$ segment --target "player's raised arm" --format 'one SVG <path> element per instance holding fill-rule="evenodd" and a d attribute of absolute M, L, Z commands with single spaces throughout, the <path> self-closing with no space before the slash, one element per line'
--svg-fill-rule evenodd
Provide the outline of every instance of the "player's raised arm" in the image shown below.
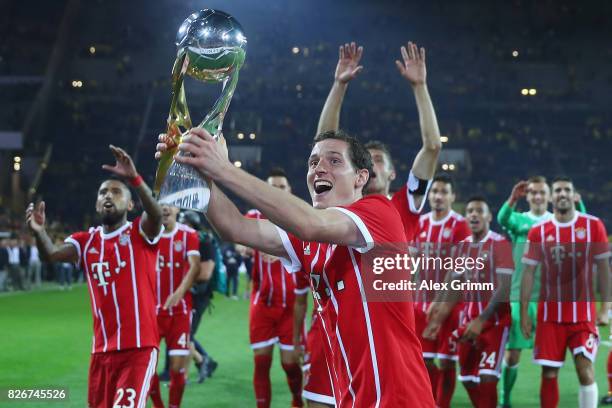
<path fill-rule="evenodd" d="M 327 98 L 320 116 L 317 130 L 317 134 L 327 131 L 334 131 L 339 129 L 340 114 L 343 101 L 349 82 L 359 74 L 362 70 L 364 66 L 359 65 L 363 51 L 363 47 L 357 46 L 355 42 L 339 46 L 339 58 L 334 77 L 334 82 Z"/>
<path fill-rule="evenodd" d="M 116 160 L 115 166 L 105 165 L 101 166 L 112 173 L 129 181 L 132 186 L 136 191 L 143 205 L 144 213 L 142 217 L 141 226 L 143 231 L 148 238 L 154 238 L 158 236 L 162 227 L 162 211 L 160 206 L 153 197 L 150 189 L 139 175 L 131 158 L 123 149 L 110 145 L 110 148 Z"/>
<path fill-rule="evenodd" d="M 418 48 L 416 44 L 409 42 L 406 47 L 401 47 L 402 63 L 398 60 L 394 61 L 401 75 L 408 80 L 412 88 L 418 109 L 422 140 L 422 146 L 415 158 L 413 163 L 412 170 L 413 175 L 421 180 L 431 180 L 434 176 L 441 148 L 440 133 L 434 108 L 428 90 L 426 80 L 427 75 L 426 70 L 426 55 L 424 47 Z M 415 195 L 416 204 L 418 209 L 424 196 Z"/>
<path fill-rule="evenodd" d="M 45 227 L 46 218 L 45 211 L 45 202 L 42 201 L 35 206 L 32 202 L 29 204 L 26 210 L 26 224 L 36 239 L 36 243 L 42 259 L 48 262 L 69 262 L 74 263 L 78 261 L 78 252 L 74 245 L 66 243 L 57 248 L 47 233 Z"/>
<path fill-rule="evenodd" d="M 527 194 L 527 189 L 529 182 L 524 180 L 517 183 L 513 188 L 510 196 L 506 202 L 503 205 L 499 211 L 497 217 L 498 222 L 503 229 L 510 232 L 514 232 L 516 221 L 513 216 L 516 214 L 515 209 L 517 202 Z"/>

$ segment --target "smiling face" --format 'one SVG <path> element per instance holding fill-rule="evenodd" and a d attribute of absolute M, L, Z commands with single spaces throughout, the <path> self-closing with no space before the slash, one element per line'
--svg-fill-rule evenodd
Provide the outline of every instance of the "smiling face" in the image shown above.
<path fill-rule="evenodd" d="M 547 207 L 550 200 L 550 190 L 547 183 L 543 182 L 532 182 L 528 184 L 527 191 L 526 199 L 529 204 L 531 211 L 539 214 L 545 212 Z"/>
<path fill-rule="evenodd" d="M 482 236 L 488 232 L 492 217 L 488 206 L 486 202 L 477 200 L 475 201 L 470 201 L 466 207 L 466 217 L 468 224 L 473 236 Z"/>
<path fill-rule="evenodd" d="M 369 150 L 372 157 L 373 169 L 376 176 L 371 179 L 367 186 L 366 190 L 367 194 L 387 194 L 389 190 L 392 181 L 395 179 L 396 175 L 393 165 L 390 158 L 383 150 L 371 148 Z"/>
<path fill-rule="evenodd" d="M 131 198 L 131 193 L 125 184 L 117 180 L 106 180 L 99 187 L 96 205 L 96 212 L 101 215 L 103 224 L 106 225 L 114 225 L 120 222 L 122 219 L 125 220 L 127 216 L 127 212 L 133 208 L 134 204 Z"/>
<path fill-rule="evenodd" d="M 552 184 L 552 194 L 551 196 L 553 207 L 555 210 L 561 213 L 566 213 L 574 208 L 574 198 L 575 192 L 574 187 L 572 182 L 568 181 L 557 181 Z"/>
<path fill-rule="evenodd" d="M 342 140 L 330 138 L 317 142 L 314 146 L 308 161 L 307 183 L 314 208 L 327 208 L 332 206 L 347 205 L 361 198 L 363 188 L 368 181 L 369 173 L 366 169 L 356 169 L 352 163 L 348 143 Z"/>

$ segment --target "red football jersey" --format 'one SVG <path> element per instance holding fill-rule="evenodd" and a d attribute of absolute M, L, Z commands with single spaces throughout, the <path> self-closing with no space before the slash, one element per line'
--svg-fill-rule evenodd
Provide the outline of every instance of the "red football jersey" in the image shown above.
<path fill-rule="evenodd" d="M 179 304 L 167 310 L 163 310 L 163 306 L 168 297 L 176 290 L 189 270 L 189 262 L 188 257 L 192 255 L 200 256 L 199 247 L 199 238 L 195 230 L 183 224 L 177 222 L 174 230 L 168 233 L 163 233 L 159 242 L 159 248 L 156 274 L 157 298 L 157 304 L 156 311 L 158 315 L 164 315 L 187 314 L 191 313 L 191 295 L 188 291 Z"/>
<path fill-rule="evenodd" d="M 113 232 L 105 234 L 102 227 L 91 228 L 86 232 L 77 232 L 66 238 L 65 242 L 74 245 L 78 252 L 79 262 L 87 278 L 93 315 L 94 331 L 92 353 L 96 353 L 146 347 L 157 347 L 159 343 L 155 307 L 155 277 L 158 242 L 162 232 L 152 241 L 146 238 L 140 224 L 142 218 L 138 217 L 133 222 L 129 222 Z"/>
<path fill-rule="evenodd" d="M 452 210 L 450 210 L 449 214 L 441 220 L 434 221 L 432 211 L 419 217 L 418 228 L 414 241 L 414 245 L 419 253 L 423 254 L 427 257 L 439 257 L 443 258 L 451 255 L 452 244 L 458 243 L 471 235 L 471 233 L 464 217 Z M 430 269 L 422 269 L 417 273 L 420 281 L 424 280 L 438 282 L 444 282 L 446 271 L 437 267 Z M 425 291 L 417 291 L 415 294 L 415 306 L 426 311 L 435 294 Z"/>
<path fill-rule="evenodd" d="M 471 283 L 491 283 L 494 289 L 481 291 L 473 290 L 465 290 L 464 305 L 465 318 L 469 321 L 475 319 L 485 310 L 494 292 L 500 286 L 496 275 L 501 274 L 513 275 L 514 265 L 512 255 L 512 246 L 503 236 L 490 230 L 485 237 L 478 243 L 474 243 L 471 235 L 457 245 L 455 257 L 475 260 L 481 258 L 483 267 L 481 269 L 477 268 L 467 269 L 463 273 L 463 281 Z M 510 312 L 510 306 L 508 301 L 498 305 L 495 314 L 490 318 L 490 322 L 496 324 L 509 318 Z"/>
<path fill-rule="evenodd" d="M 251 300 L 254 305 L 263 302 L 268 306 L 272 306 L 293 307 L 295 299 L 296 279 L 295 274 L 289 274 L 281 263 L 280 259 L 274 256 L 255 250 L 253 258 L 252 285 L 252 293 Z M 249 211 L 246 216 L 249 218 L 266 219 L 259 211 L 254 209 Z"/>
<path fill-rule="evenodd" d="M 540 298 L 537 321 L 566 323 L 587 322 L 594 321 L 596 317 L 595 306 L 595 293 L 592 286 L 594 260 L 608 258 L 610 254 L 607 242 L 607 233 L 604 225 L 597 217 L 577 212 L 573 220 L 566 223 L 559 223 L 554 217 L 550 220 L 534 225 L 528 233 L 528 246 L 522 262 L 531 265 L 542 264 Z"/>
<path fill-rule="evenodd" d="M 408 243 L 412 242 L 417 232 L 419 219 L 422 210 L 424 206 L 428 191 L 432 181 L 429 181 L 427 188 L 424 194 L 423 199 L 419 208 L 417 208 L 414 199 L 414 197 L 408 188 L 408 182 L 403 185 L 398 191 L 393 194 L 391 200 L 400 215 L 402 224 L 404 228 L 404 232 Z M 409 177 L 410 180 L 413 177 Z"/>
<path fill-rule="evenodd" d="M 359 248 L 312 242 L 304 242 L 278 229 L 290 260 L 284 260 L 288 269 L 293 272 L 303 270 L 310 275 L 315 299 L 315 307 L 319 311 L 326 357 L 331 372 L 334 395 L 338 407 L 364 406 L 392 406 L 433 407 L 434 403 L 417 336 L 414 331 L 414 314 L 411 302 L 369 302 L 360 271 L 362 254 L 370 250 L 377 244 L 407 242 L 398 212 L 390 201 L 382 195 L 370 195 L 346 207 L 335 207 L 353 220 L 360 230 L 367 244 Z M 320 295 L 325 295 L 329 298 L 321 305 Z"/>

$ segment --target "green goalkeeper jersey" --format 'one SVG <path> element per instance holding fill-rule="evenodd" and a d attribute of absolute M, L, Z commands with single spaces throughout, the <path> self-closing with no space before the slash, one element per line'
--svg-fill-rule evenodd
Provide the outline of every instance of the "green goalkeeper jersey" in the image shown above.
<path fill-rule="evenodd" d="M 522 258 L 528 233 L 532 226 L 537 223 L 551 219 L 553 214 L 547 211 L 543 214 L 538 216 L 530 212 L 519 212 L 515 211 L 515 207 L 510 206 L 506 200 L 498 213 L 497 218 L 498 222 L 504 231 L 508 233 L 513 243 L 513 258 L 515 267 L 515 271 L 512 278 L 510 297 L 510 301 L 519 301 L 523 267 L 522 262 Z M 532 292 L 532 299 L 536 299 L 539 294 L 540 284 L 540 280 L 538 276 L 534 280 L 534 284 Z M 535 275 L 539 276 L 539 267 Z"/>
<path fill-rule="evenodd" d="M 546 221 L 552 218 L 553 214 L 548 211 L 539 216 L 529 212 L 522 213 L 515 211 L 515 207 L 510 206 L 506 201 L 498 212 L 497 219 L 500 225 L 510 236 L 513 243 L 513 257 L 515 268 L 515 273 L 513 273 L 510 297 L 511 301 L 519 301 L 523 267 L 522 260 L 528 233 L 532 226 L 542 221 Z M 536 272 L 536 276 L 532 292 L 532 299 L 536 299 L 539 294 L 540 285 L 539 272 L 539 267 Z M 578 208 L 580 212 L 585 213 L 585 207 L 581 200 L 578 204 Z"/>

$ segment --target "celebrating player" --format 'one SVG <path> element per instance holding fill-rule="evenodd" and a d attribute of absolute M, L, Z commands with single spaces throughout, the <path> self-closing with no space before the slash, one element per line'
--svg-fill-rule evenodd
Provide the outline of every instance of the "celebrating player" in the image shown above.
<path fill-rule="evenodd" d="M 593 363 L 595 359 L 599 337 L 596 324 L 608 324 L 609 253 L 605 227 L 599 219 L 590 215 L 578 213 L 575 209 L 575 191 L 572 181 L 567 178 L 557 178 L 552 185 L 553 218 L 534 225 L 528 233 L 528 247 L 523 260 L 523 275 L 520 300 L 521 328 L 525 338 L 530 338 L 534 326 L 528 312 L 536 267 L 542 264 L 540 298 L 535 335 L 534 362 L 542 366 L 542 377 L 540 393 L 541 407 L 557 407 L 559 402 L 559 392 L 557 380 L 558 372 L 564 361 L 566 348 L 571 349 L 580 386 L 579 395 L 579 408 L 597 407 L 597 385 L 595 381 Z M 596 298 L 592 283 L 593 262 L 597 265 L 597 274 L 602 298 L 599 313 L 595 309 Z"/>
<path fill-rule="evenodd" d="M 258 408 L 266 408 L 270 406 L 271 400 L 271 394 L 270 371 L 274 344 L 278 343 L 280 349 L 281 361 L 282 366 L 287 376 L 287 380 L 292 396 L 292 407 L 303 407 L 301 395 L 302 389 L 302 372 L 301 368 L 294 358 L 293 329 L 293 320 L 295 293 L 306 293 L 310 287 L 305 284 L 300 288 L 296 288 L 295 274 L 288 274 L 278 258 L 255 249 L 252 278 L 252 291 L 249 318 L 249 326 L 251 347 L 254 353 L 254 376 L 253 381 L 256 400 Z M 291 192 L 291 187 L 285 174 L 282 169 L 272 169 L 267 178 L 267 183 L 283 191 Z M 252 210 L 247 213 L 247 218 L 260 219 L 266 218 L 257 210 Z"/>
<path fill-rule="evenodd" d="M 29 205 L 26 212 L 26 222 L 35 237 L 40 254 L 47 262 L 78 262 L 85 271 L 90 294 L 94 325 L 92 352 L 89 374 L 88 406 L 104 408 L 111 406 L 144 406 L 148 395 L 149 387 L 157 362 L 158 333 L 155 312 L 155 277 L 158 242 L 162 231 L 161 222 L 162 216 L 160 207 L 153 198 L 150 190 L 138 174 L 130 156 L 124 150 L 110 145 L 111 150 L 116 159 L 115 166 L 104 165 L 103 168 L 129 182 L 136 191 L 143 205 L 144 213 L 132 222 L 127 222 L 127 213 L 135 207 L 129 188 L 120 180 L 110 179 L 103 181 L 97 192 L 96 211 L 102 220 L 102 226 L 73 234 L 66 239 L 64 245 L 57 247 L 53 244 L 45 229 L 45 202 Z"/>
<path fill-rule="evenodd" d="M 456 379 L 456 361 L 458 357 L 456 343 L 449 342 L 451 333 L 459 327 L 461 312 L 463 308 L 462 302 L 458 302 L 444 324 L 435 340 L 429 340 L 422 337 L 423 331 L 427 325 L 427 311 L 434 296 L 425 291 L 417 291 L 415 298 L 415 319 L 416 331 L 420 338 L 423 350 L 423 354 L 435 397 L 437 406 L 441 408 L 448 408 L 454 392 Z M 415 242 L 415 246 L 418 251 L 428 257 L 443 257 L 448 255 L 452 245 L 461 241 L 471 234 L 464 217 L 452 210 L 452 205 L 455 200 L 455 193 L 452 179 L 444 174 L 434 177 L 431 189 L 428 195 L 431 211 L 420 217 Z M 428 281 L 441 282 L 445 280 L 446 271 L 435 265 L 433 269 L 423 268 L 417 274 L 418 281 Z M 435 357 L 439 360 L 439 370 L 435 363 Z"/>
<path fill-rule="evenodd" d="M 440 134 L 434 109 L 426 84 L 425 50 L 410 42 L 407 47 L 402 47 L 401 51 L 403 62 L 395 61 L 398 69 L 403 77 L 409 81 L 415 97 L 420 120 L 423 146 L 414 160 L 413 166 L 407 181 L 392 197 L 390 193 L 390 186 L 397 176 L 390 152 L 386 145 L 378 141 L 370 141 L 365 145 L 372 157 L 374 176 L 367 185 L 365 190 L 367 194 L 381 194 L 390 198 L 400 213 L 406 236 L 409 241 L 413 239 L 418 223 L 418 219 L 424 203 L 423 197 L 427 194 L 427 190 L 434 173 L 440 148 Z M 339 58 L 334 77 L 334 82 L 325 103 L 318 123 L 318 133 L 338 130 L 341 110 L 349 82 L 357 76 L 364 67 L 359 65 L 364 48 L 353 43 L 340 46 Z M 308 347 L 310 360 L 309 365 L 311 372 L 304 388 L 305 394 L 314 399 L 310 405 L 316 407 L 317 403 L 328 404 L 333 400 L 324 362 L 315 358 L 323 352 L 316 349 L 324 346 L 316 343 L 317 336 L 309 335 Z M 318 323 L 315 319 L 311 328 L 312 333 L 318 332 Z M 327 393 L 322 392 L 327 389 Z"/>
<path fill-rule="evenodd" d="M 273 187 L 231 164 L 223 145 L 202 129 L 193 129 L 180 146 L 181 151 L 190 152 L 190 156 L 177 156 L 176 160 L 194 166 L 206 177 L 222 185 L 260 210 L 269 220 L 241 218 L 239 211 L 214 183 L 207 217 L 225 238 L 282 258 L 293 273 L 302 269 L 311 276 L 311 284 L 315 292 L 328 290 L 330 299 L 319 314 L 322 319 L 326 360 L 333 377 L 334 398 L 338 407 L 355 406 L 392 406 L 433 407 L 434 403 L 414 328 L 412 305 L 406 302 L 369 302 L 363 290 L 359 267 L 362 253 L 369 251 L 376 244 L 407 242 L 399 214 L 387 198 L 379 195 L 362 196 L 372 170 L 370 154 L 357 140 L 340 132 L 329 132 L 316 136 L 308 162 L 307 184 L 313 202 L 312 206 L 288 193 Z M 162 151 L 168 147 L 160 142 L 157 150 Z"/>
<path fill-rule="evenodd" d="M 177 222 L 178 208 L 163 204 L 162 209 L 162 222 L 164 229 L 159 245 L 158 261 L 156 273 L 157 303 L 156 311 L 158 327 L 160 338 L 165 338 L 168 351 L 170 376 L 169 395 L 169 408 L 179 407 L 185 386 L 186 374 L 191 352 L 189 347 L 190 339 L 190 327 L 192 308 L 190 289 L 200 272 L 199 238 L 194 230 L 183 224 Z M 156 408 L 164 407 L 160 391 L 158 374 L 154 374 L 151 386 L 150 396 Z"/>
<path fill-rule="evenodd" d="M 522 276 L 522 257 L 528 231 L 534 224 L 550 219 L 553 214 L 546 210 L 550 199 L 550 189 L 544 176 L 535 176 L 526 181 L 521 181 L 514 186 L 511 195 L 498 212 L 497 219 L 501 227 L 509 234 L 513 244 L 513 257 L 516 268 L 512 280 L 511 295 L 512 324 L 507 345 L 507 350 L 503 365 L 501 381 L 502 385 L 500 402 L 503 408 L 511 407 L 511 392 L 517 378 L 519 361 L 522 349 L 533 349 L 533 338 L 525 339 L 520 332 L 520 306 L 518 301 Z M 539 291 L 539 282 L 536 281 L 532 292 L 535 296 L 534 301 L 529 304 L 529 315 L 535 321 L 537 308 L 537 295 Z M 515 210 L 518 201 L 524 196 L 529 206 L 529 212 L 520 213 Z"/>
<path fill-rule="evenodd" d="M 457 245 L 454 255 L 455 259 L 464 259 L 466 266 L 469 259 L 478 266 L 479 259 L 483 267 L 474 266 L 462 271 L 457 269 L 447 276 L 446 282 L 461 279 L 472 284 L 491 284 L 494 289 L 493 294 L 486 290 L 467 290 L 463 309 L 464 317 L 463 325 L 452 333 L 450 343 L 459 342 L 460 379 L 465 387 L 474 406 L 478 408 L 495 408 L 497 404 L 497 383 L 501 373 L 501 364 L 511 319 L 508 298 L 513 268 L 510 245 L 503 236 L 490 230 L 490 224 L 492 217 L 488 204 L 483 197 L 473 197 L 467 201 L 466 213 L 471 235 Z M 442 297 L 437 297 L 430 321 L 424 333 L 425 338 L 435 339 L 442 331 L 443 323 L 451 314 L 455 304 L 463 292 L 455 290 Z"/>

